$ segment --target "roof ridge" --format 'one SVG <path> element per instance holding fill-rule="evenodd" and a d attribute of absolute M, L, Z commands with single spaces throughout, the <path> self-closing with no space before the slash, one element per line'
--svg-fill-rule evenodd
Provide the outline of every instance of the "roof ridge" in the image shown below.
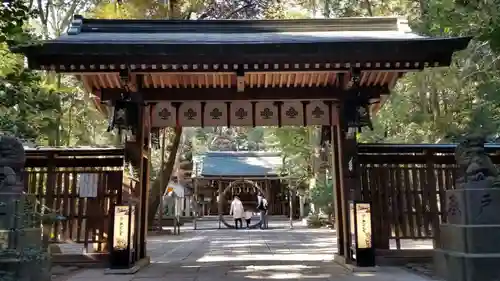
<path fill-rule="evenodd" d="M 75 15 L 71 25 L 68 30 L 68 35 L 75 35 L 82 32 L 91 33 L 101 33 L 105 32 L 116 33 L 149 33 L 153 32 L 168 33 L 260 33 L 268 32 L 270 33 L 283 32 L 317 32 L 352 31 L 400 31 L 401 17 L 369 17 L 349 18 L 349 17 L 329 19 L 300 19 L 278 20 L 168 20 L 146 19 L 95 19 L 85 18 L 80 15 Z"/>

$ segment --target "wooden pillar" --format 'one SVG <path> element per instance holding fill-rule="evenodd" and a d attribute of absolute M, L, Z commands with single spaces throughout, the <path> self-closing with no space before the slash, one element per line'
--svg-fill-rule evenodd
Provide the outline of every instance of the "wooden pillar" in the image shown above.
<path fill-rule="evenodd" d="M 272 207 L 275 203 L 275 200 L 271 198 L 271 186 L 272 186 L 269 181 L 270 180 L 266 178 L 264 181 L 265 189 L 265 198 L 267 199 L 268 203 L 268 215 L 272 215 L 273 211 L 272 212 Z"/>
<path fill-rule="evenodd" d="M 165 185 L 165 178 L 162 172 L 160 175 L 160 186 L 163 187 L 159 189 L 160 202 L 158 216 L 158 226 L 160 231 L 162 231 L 163 222 L 164 206 L 164 199 L 163 188 Z M 161 131 L 162 140 L 161 145 L 161 150 L 160 171 L 163 171 L 165 165 L 164 160 L 165 156 L 166 140 L 166 131 L 165 129 Z"/>
<path fill-rule="evenodd" d="M 194 187 L 193 196 L 193 207 L 194 205 L 193 212 L 193 226 L 196 231 L 197 227 L 197 219 L 199 211 L 198 198 L 198 179 L 195 178 L 193 181 L 193 189 Z"/>
<path fill-rule="evenodd" d="M 223 215 L 223 204 L 224 200 L 223 195 L 223 188 L 222 181 L 220 178 L 218 181 L 218 196 L 216 197 L 218 202 L 217 201 L 218 211 L 219 229 L 221 228 L 221 224 Z"/>
<path fill-rule="evenodd" d="M 344 114 L 343 112 L 344 106 L 338 106 L 335 111 L 337 114 L 337 143 L 336 143 L 339 154 L 339 178 L 340 194 L 342 218 L 342 230 L 343 242 L 342 240 L 343 253 L 347 263 L 351 262 L 350 247 L 351 243 L 349 209 L 348 201 L 354 199 L 353 193 L 359 193 L 360 184 L 359 180 L 357 154 L 357 148 L 356 133 L 352 132 L 349 134 L 346 122 L 344 122 Z"/>
<path fill-rule="evenodd" d="M 151 131 L 150 124 L 150 113 L 149 106 L 141 106 L 140 111 L 140 119 L 139 132 L 136 138 L 137 143 L 140 144 L 140 154 L 141 162 L 139 171 L 141 171 L 140 176 L 140 189 L 139 193 L 140 203 L 140 210 L 139 215 L 141 219 L 140 230 L 140 238 L 139 242 L 140 246 L 139 255 L 139 260 L 146 257 L 147 234 L 148 226 L 148 213 L 147 211 L 148 207 L 150 183 L 150 167 L 149 163 L 150 149 L 150 135 Z"/>
<path fill-rule="evenodd" d="M 146 111 L 144 106 L 138 104 L 137 125 L 135 136 L 125 142 L 125 165 L 130 165 L 133 179 L 131 181 L 128 173 L 124 173 L 124 178 L 123 182 L 130 182 L 132 190 L 126 201 L 132 202 L 135 204 L 134 239 L 135 256 L 136 260 L 146 257 L 146 235 L 144 228 L 147 223 L 147 216 L 145 212 L 147 208 L 145 201 L 148 193 L 144 193 L 144 180 L 146 180 L 143 175 L 149 171 L 147 169 L 149 165 L 144 165 L 145 152 L 143 148 L 145 144 L 144 138 L 145 134 L 146 126 L 144 126 Z"/>
<path fill-rule="evenodd" d="M 292 195 L 293 191 L 292 182 L 290 178 L 290 175 L 288 175 L 289 179 L 288 181 L 289 201 L 289 219 L 290 229 L 293 229 L 293 197 Z"/>
<path fill-rule="evenodd" d="M 334 206 L 335 224 L 337 240 L 337 251 L 340 256 L 345 256 L 344 245 L 344 217 L 342 201 L 342 190 L 343 186 L 341 174 L 342 172 L 341 167 L 342 163 L 340 160 L 340 148 L 338 134 L 338 125 L 336 125 L 331 127 L 331 143 L 332 141 L 331 150 L 331 164 L 334 198 Z"/>

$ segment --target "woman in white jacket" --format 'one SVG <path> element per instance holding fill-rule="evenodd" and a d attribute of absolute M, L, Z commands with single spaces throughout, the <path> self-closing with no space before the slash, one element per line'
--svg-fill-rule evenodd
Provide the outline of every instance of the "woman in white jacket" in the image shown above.
<path fill-rule="evenodd" d="M 242 203 L 237 195 L 235 195 L 233 200 L 231 204 L 230 213 L 233 217 L 235 222 L 235 228 L 238 229 L 238 224 L 239 222 L 240 228 L 244 227 L 242 225 L 242 219 L 244 216 L 244 207 Z"/>

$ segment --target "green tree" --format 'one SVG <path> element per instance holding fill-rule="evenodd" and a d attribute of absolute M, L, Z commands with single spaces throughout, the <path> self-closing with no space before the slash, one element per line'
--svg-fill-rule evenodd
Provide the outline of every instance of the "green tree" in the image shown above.
<path fill-rule="evenodd" d="M 28 5 L 25 1 L 14 1 L 3 4 L 0 10 L 0 53 L 4 59 L 0 64 L 0 131 L 14 135 L 23 139 L 38 140 L 43 139 L 43 133 L 53 126 L 53 122 L 50 117 L 50 113 L 57 108 L 57 101 L 51 91 L 43 85 L 43 80 L 38 74 L 25 69 L 23 57 L 10 52 L 9 48 L 21 44 L 26 44 L 33 42 L 34 38 L 27 28 L 27 22 L 34 15 Z"/>

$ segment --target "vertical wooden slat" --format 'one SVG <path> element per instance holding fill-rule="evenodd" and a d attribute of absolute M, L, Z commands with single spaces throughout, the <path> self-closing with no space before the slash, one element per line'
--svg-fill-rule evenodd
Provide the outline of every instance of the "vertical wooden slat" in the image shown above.
<path fill-rule="evenodd" d="M 71 187 L 70 182 L 70 173 L 66 172 L 63 175 L 63 190 L 62 203 L 61 214 L 66 217 L 70 216 L 69 215 L 70 202 L 69 197 Z M 65 240 L 69 239 L 69 233 L 71 228 L 69 228 L 69 221 L 71 220 L 65 220 L 61 222 L 62 224 L 62 231 L 63 239 Z"/>
<path fill-rule="evenodd" d="M 85 248 L 86 248 L 87 245 L 85 240 L 86 234 L 85 236 L 86 231 L 85 224 L 84 226 L 85 207 L 86 201 L 85 203 L 85 198 L 78 197 L 77 202 L 78 202 L 77 217 L 77 229 L 78 227 L 77 234 L 77 243 L 83 243 Z M 77 185 L 80 179 L 80 178 L 77 179 Z M 82 239 L 82 235 L 83 233 L 83 237 Z"/>
<path fill-rule="evenodd" d="M 61 211 L 62 190 L 63 186 L 62 181 L 62 172 L 58 169 L 55 170 L 56 174 L 56 181 L 54 193 L 54 211 L 59 212 Z M 62 222 L 58 220 L 58 221 L 54 222 L 53 225 L 53 230 L 54 240 L 59 242 L 60 237 L 61 235 L 60 230 L 61 232 L 61 226 Z"/>
<path fill-rule="evenodd" d="M 405 205 L 405 189 L 403 175 L 403 169 L 406 169 L 405 165 L 399 165 L 395 167 L 395 182 L 397 198 L 398 212 L 398 222 L 400 233 L 400 238 L 406 238 L 409 236 L 407 227 L 408 225 L 406 210 Z"/>
<path fill-rule="evenodd" d="M 444 165 L 437 165 L 436 170 L 437 175 L 438 189 L 436 193 L 437 199 L 436 212 L 436 220 L 438 220 L 438 222 L 441 222 L 442 214 L 444 213 L 443 209 L 445 205 L 444 204 L 445 197 L 446 181 L 446 166 Z"/>
<path fill-rule="evenodd" d="M 412 177 L 412 182 L 411 182 L 413 194 L 415 212 L 414 217 L 415 215 L 416 228 L 415 226 L 416 236 L 418 238 L 420 238 L 424 236 L 422 227 L 423 223 L 423 218 L 422 199 L 419 182 L 420 182 L 419 177 L 419 169 L 416 165 L 412 165 L 411 173 Z"/>
<path fill-rule="evenodd" d="M 100 252 L 104 249 L 103 245 L 106 241 L 104 236 L 104 232 L 106 228 L 107 222 L 109 215 L 105 207 L 105 202 L 107 197 L 107 193 L 108 188 L 107 183 L 106 174 L 101 167 L 99 175 L 99 179 L 98 198 L 99 210 L 103 217 L 99 222 L 98 227 L 99 227 L 97 235 L 98 242 L 97 243 L 97 251 Z M 98 215 L 95 216 L 98 218 Z"/>
<path fill-rule="evenodd" d="M 49 174 L 44 171 L 43 172 L 39 170 L 37 174 L 34 174 L 34 185 L 33 190 L 36 190 L 37 198 L 37 200 L 41 203 L 37 205 L 37 212 L 41 213 L 42 211 L 43 213 L 42 205 L 45 205 L 46 201 L 45 199 L 46 197 L 47 184 L 46 179 L 46 175 Z"/>
<path fill-rule="evenodd" d="M 389 209 L 390 209 L 389 199 L 390 193 L 389 194 L 390 187 L 388 184 L 389 179 L 387 165 L 382 165 L 378 167 L 376 175 L 377 175 L 377 180 L 380 193 L 379 198 L 381 206 L 381 212 L 383 219 L 381 222 L 382 233 L 380 234 L 381 238 L 381 249 L 390 249 L 390 238 L 392 235 L 391 218 Z"/>
<path fill-rule="evenodd" d="M 54 161 L 55 154 L 51 153 L 48 158 L 47 165 L 47 175 L 45 189 L 45 197 L 44 195 L 45 202 L 41 202 L 50 209 L 54 209 L 54 191 L 56 187 L 56 167 Z M 51 234 L 54 232 L 55 226 L 54 224 L 50 225 L 45 225 L 43 229 L 43 234 L 44 238 L 42 239 L 46 242 L 51 240 Z M 41 210 L 44 212 L 46 210 Z"/>
<path fill-rule="evenodd" d="M 428 209 L 429 207 L 429 198 L 428 200 L 429 195 L 427 191 L 427 173 L 426 168 L 420 168 L 419 171 L 419 185 L 420 195 L 422 199 L 422 206 L 421 211 L 423 219 L 423 236 L 426 237 L 429 235 L 430 231 L 430 222 Z"/>
<path fill-rule="evenodd" d="M 69 202 L 69 211 L 68 218 L 69 222 L 70 234 L 69 238 L 71 241 L 75 241 L 75 236 L 79 238 L 78 229 L 78 203 L 77 182 L 77 174 L 74 170 L 71 174 L 72 177 L 71 182 L 71 194 Z M 77 241 L 79 240 L 76 238 L 76 242 Z"/>
<path fill-rule="evenodd" d="M 436 171 L 433 152 L 429 150 L 426 152 L 427 166 L 427 188 L 429 195 L 429 204 L 430 206 L 429 215 L 431 223 L 431 228 L 432 232 L 427 234 L 434 237 L 434 243 L 438 243 L 439 235 L 438 233 L 439 229 L 439 224 L 437 208 L 437 185 L 436 174 L 435 176 Z"/>
<path fill-rule="evenodd" d="M 405 202 L 406 202 L 405 214 L 407 218 L 407 223 L 408 233 L 407 231 L 408 236 L 412 239 L 416 237 L 414 218 L 413 205 L 414 200 L 413 199 L 413 195 L 412 186 L 410 183 L 410 178 L 411 166 L 409 165 L 405 165 L 403 173 L 403 181 Z"/>
<path fill-rule="evenodd" d="M 392 216 L 391 217 L 391 224 L 392 228 L 391 233 L 392 238 L 394 238 L 396 243 L 396 247 L 398 250 L 401 249 L 400 233 L 398 200 L 397 195 L 397 188 L 396 184 L 397 180 L 396 173 L 393 165 L 390 165 L 389 173 L 390 185 L 390 192 L 391 212 Z"/>

